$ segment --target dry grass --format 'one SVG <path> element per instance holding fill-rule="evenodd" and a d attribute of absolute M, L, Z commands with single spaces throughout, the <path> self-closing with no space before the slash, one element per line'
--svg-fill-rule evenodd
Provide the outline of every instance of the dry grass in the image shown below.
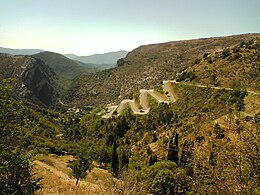
<path fill-rule="evenodd" d="M 245 113 L 248 115 L 253 116 L 259 112 L 260 110 L 260 95 L 249 94 L 249 95 L 245 97 L 245 102 L 246 106 Z"/>
<path fill-rule="evenodd" d="M 34 168 L 37 173 L 37 177 L 41 177 L 43 178 L 41 182 L 43 188 L 36 193 L 40 195 L 51 194 L 59 194 L 63 195 L 68 194 L 74 195 L 72 194 L 82 195 L 91 194 L 116 194 L 120 181 L 116 179 L 106 170 L 101 169 L 96 167 L 88 174 L 87 178 L 79 182 L 78 186 L 75 186 L 76 180 L 70 177 L 71 170 L 67 166 L 67 162 L 74 158 L 71 156 L 61 156 L 61 157 L 54 155 L 45 156 L 41 154 L 38 159 L 40 159 L 35 161 L 35 166 Z"/>

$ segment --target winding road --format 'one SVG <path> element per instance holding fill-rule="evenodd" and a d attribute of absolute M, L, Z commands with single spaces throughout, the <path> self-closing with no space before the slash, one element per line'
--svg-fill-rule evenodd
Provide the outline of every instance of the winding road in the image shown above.
<path fill-rule="evenodd" d="M 138 104 L 137 104 L 135 99 L 129 100 L 131 99 L 128 99 L 122 100 L 118 106 L 110 106 L 108 107 L 108 111 L 104 116 L 103 114 L 102 118 L 111 118 L 116 111 L 118 115 L 122 114 L 123 110 L 129 105 L 130 109 L 132 110 L 134 114 L 140 115 L 144 115 L 149 113 L 150 109 L 148 95 L 152 96 L 154 98 L 160 103 L 168 103 L 177 101 L 173 94 L 170 86 L 170 82 L 175 83 L 177 82 L 175 81 L 165 81 L 163 82 L 165 94 L 161 94 L 151 89 L 150 90 L 142 89 L 138 92 L 140 92 L 139 100 L 141 109 L 140 107 L 139 109 Z"/>
<path fill-rule="evenodd" d="M 117 116 L 118 115 L 122 114 L 123 110 L 129 105 L 134 114 L 140 115 L 144 115 L 149 113 L 150 109 L 148 95 L 152 96 L 154 98 L 160 103 L 168 103 L 175 102 L 177 98 L 175 95 L 173 90 L 171 86 L 172 84 L 176 84 L 180 83 L 175 80 L 166 80 L 168 81 L 163 81 L 163 86 L 164 94 L 160 94 L 160 93 L 155 91 L 152 89 L 148 90 L 144 89 L 139 90 L 140 94 L 139 99 L 141 110 L 138 106 L 135 99 L 129 100 L 131 99 L 126 99 L 121 101 L 119 105 L 115 106 L 109 106 L 106 114 L 101 117 L 103 118 L 111 118 L 114 113 L 117 112 Z M 182 82 L 181 84 L 191 86 L 199 87 L 204 88 L 208 88 L 220 90 L 234 90 L 231 88 L 220 87 L 208 86 L 199 84 L 195 84 L 185 83 Z M 248 91 L 246 92 L 256 95 L 260 95 L 260 92 Z"/>

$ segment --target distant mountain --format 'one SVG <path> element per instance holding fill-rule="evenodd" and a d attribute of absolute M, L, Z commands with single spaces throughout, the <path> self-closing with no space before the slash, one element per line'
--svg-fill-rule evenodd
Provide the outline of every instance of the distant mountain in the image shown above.
<path fill-rule="evenodd" d="M 123 50 L 120 51 L 112 52 L 111 52 L 103 54 L 96 54 L 88 56 L 77 56 L 73 54 L 65 54 L 65 56 L 71 59 L 76 60 L 95 67 L 99 69 L 100 70 L 111 68 L 115 67 L 118 59 L 126 57 L 126 56 L 128 52 Z"/>
<path fill-rule="evenodd" d="M 41 52 L 37 54 L 31 56 L 33 56 L 33 57 L 41 60 L 51 68 L 52 68 L 55 73 L 60 77 L 68 79 L 72 79 L 76 77 L 77 76 L 89 73 L 91 73 L 95 72 L 95 69 L 92 67 L 82 63 L 83 62 L 76 61 L 68 58 L 60 54 L 46 51 L 47 52 Z"/>
<path fill-rule="evenodd" d="M 43 50 L 37 49 L 15 49 L 0 47 L 0 53 L 5 53 L 15 55 L 31 55 L 36 54 L 42 52 L 43 52 Z"/>
<path fill-rule="evenodd" d="M 68 58 L 73 60 L 74 59 L 80 57 L 74 54 L 64 54 L 64 56 Z"/>

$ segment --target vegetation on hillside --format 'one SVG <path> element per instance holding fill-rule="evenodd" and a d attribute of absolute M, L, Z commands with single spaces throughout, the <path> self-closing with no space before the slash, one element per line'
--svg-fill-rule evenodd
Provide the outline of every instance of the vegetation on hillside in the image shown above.
<path fill-rule="evenodd" d="M 260 91 L 259 85 L 260 81 L 260 47 L 259 38 L 253 38 L 247 41 L 242 41 L 234 46 L 225 48 L 221 50 L 211 53 L 205 53 L 199 64 L 192 66 L 189 70 L 185 71 L 180 75 L 178 76 L 177 80 L 182 81 L 188 78 L 190 79 L 185 81 L 192 81 L 192 83 L 196 83 L 214 86 L 223 87 L 232 87 L 236 86 L 241 85 L 248 90 Z"/>

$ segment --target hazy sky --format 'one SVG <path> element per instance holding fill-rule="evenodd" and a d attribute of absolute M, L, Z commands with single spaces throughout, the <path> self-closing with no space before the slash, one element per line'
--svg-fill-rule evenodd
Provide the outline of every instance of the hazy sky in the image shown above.
<path fill-rule="evenodd" d="M 12 48 L 36 48 L 53 51 L 61 53 L 72 53 L 80 55 L 87 55 L 97 53 L 102 53 L 124 49 L 129 51 L 141 45 L 153 43 L 196 38 L 217 36 L 255 32 L 260 32 L 260 0 L 0 0 L 0 46 Z"/>

